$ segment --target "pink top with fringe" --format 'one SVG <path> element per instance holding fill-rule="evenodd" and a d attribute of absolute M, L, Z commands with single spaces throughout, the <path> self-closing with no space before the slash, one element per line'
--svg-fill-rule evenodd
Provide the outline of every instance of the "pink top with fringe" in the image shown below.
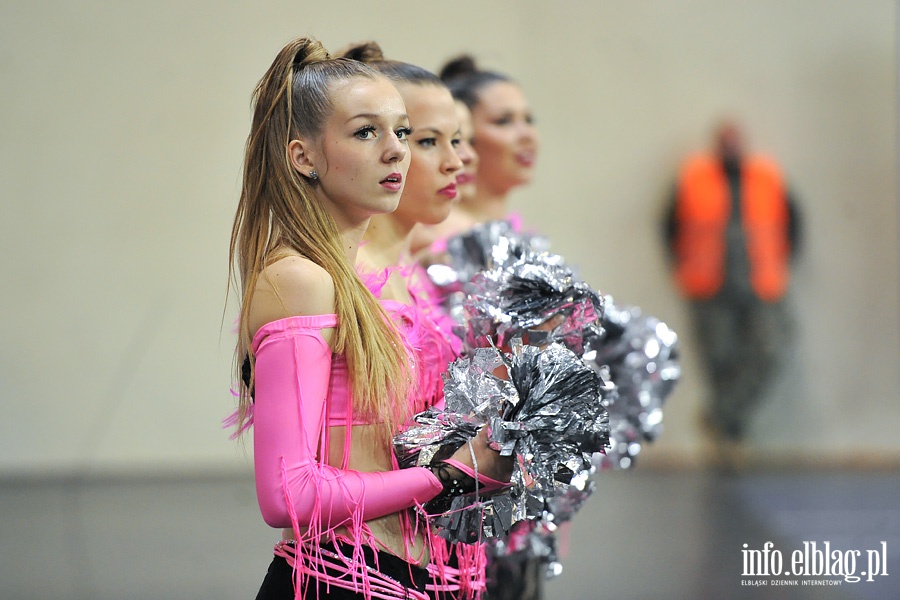
<path fill-rule="evenodd" d="M 406 597 L 406 589 L 392 590 L 376 569 L 367 568 L 362 550 L 364 545 L 378 551 L 378 542 L 366 522 L 393 513 L 401 513 L 401 527 L 407 540 L 415 537 L 414 524 L 406 516 L 407 509 L 431 499 L 441 491 L 442 485 L 429 469 L 417 468 L 379 472 L 360 472 L 348 468 L 351 412 L 345 410 L 342 424 L 335 419 L 332 408 L 352 406 L 348 387 L 333 377 L 337 360 L 320 332 L 337 324 L 336 315 L 291 316 L 266 324 L 256 334 L 252 344 L 256 371 L 254 397 L 254 460 L 257 497 L 264 520 L 272 527 L 293 529 L 296 546 L 276 545 L 276 554 L 284 557 L 294 568 L 296 597 L 301 598 L 310 578 L 362 593 L 368 597 L 391 598 Z M 328 465 L 321 457 L 328 456 L 330 425 L 346 425 L 345 452 L 341 466 Z M 349 542 L 355 549 L 350 557 L 336 557 L 322 551 L 321 543 Z M 325 574 L 328 567 L 346 573 L 344 578 Z"/>
<path fill-rule="evenodd" d="M 431 470 L 419 467 L 383 472 L 360 472 L 348 468 L 352 425 L 365 425 L 370 421 L 354 417 L 344 356 L 334 354 L 322 336 L 322 330 L 337 326 L 337 315 L 293 316 L 263 325 L 254 337 L 251 348 L 255 356 L 255 383 L 252 422 L 254 430 L 254 463 L 258 502 L 264 519 L 272 527 L 293 529 L 296 545 L 276 544 L 275 551 L 294 567 L 296 597 L 301 598 L 311 578 L 361 593 L 368 598 L 408 598 L 427 600 L 427 595 L 403 588 L 377 570 L 377 565 L 366 565 L 362 548 L 381 549 L 366 521 L 398 512 L 408 548 L 420 529 L 408 509 L 426 503 L 443 489 Z M 420 312 L 412 306 L 389 302 L 386 308 L 400 322 L 410 353 L 414 357 L 420 385 L 428 385 L 428 394 L 410 394 L 411 409 L 419 411 L 443 398 L 443 387 L 434 383 L 453 357 Z M 485 557 L 480 545 L 455 548 L 426 531 L 426 539 L 431 556 L 429 589 L 449 592 L 460 598 L 477 598 L 484 588 Z M 330 428 L 345 425 L 344 456 L 339 468 L 319 459 L 328 454 Z M 355 549 L 351 556 L 341 556 L 322 551 L 321 542 L 349 542 Z M 346 574 L 339 578 L 326 574 L 326 569 Z M 458 569 L 446 564 L 455 553 Z M 430 366 L 428 375 L 421 374 L 425 365 Z"/>
<path fill-rule="evenodd" d="M 405 343 L 413 355 L 417 377 L 417 385 L 410 402 L 417 413 L 431 406 L 443 407 L 443 376 L 451 362 L 458 358 L 462 349 L 462 340 L 453 334 L 454 321 L 440 308 L 438 292 L 421 266 L 414 264 L 391 267 L 377 273 L 359 272 L 360 276 L 371 291 L 377 297 L 399 327 Z M 390 299 L 381 299 L 382 290 L 391 274 L 398 271 L 405 283 L 412 300 L 411 305 Z"/>

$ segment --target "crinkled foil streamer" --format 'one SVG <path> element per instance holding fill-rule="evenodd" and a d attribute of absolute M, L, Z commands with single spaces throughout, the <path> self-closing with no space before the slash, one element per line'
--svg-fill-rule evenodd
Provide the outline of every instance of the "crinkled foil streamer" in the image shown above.
<path fill-rule="evenodd" d="M 476 225 L 468 231 L 448 239 L 446 260 L 443 266 L 448 268 L 435 270 L 434 283 L 442 287 L 448 287 L 469 281 L 479 272 L 508 264 L 516 260 L 529 250 L 537 252 L 548 250 L 549 244 L 544 237 L 515 231 L 509 221 L 497 220 Z"/>
<path fill-rule="evenodd" d="M 602 379 L 574 353 L 557 343 L 542 348 L 513 343 L 511 354 L 502 354 L 492 348 L 475 349 L 469 358 L 460 359 L 451 364 L 445 379 L 445 411 L 428 410 L 415 417 L 416 424 L 394 438 L 395 449 L 401 466 L 426 465 L 439 447 L 472 437 L 481 425 L 488 425 L 490 445 L 502 455 L 515 457 L 510 487 L 487 499 L 473 495 L 455 497 L 448 511 L 429 517 L 433 525 L 447 540 L 471 543 L 507 536 L 513 524 L 522 521 L 554 520 L 553 511 L 558 510 L 567 519 L 577 507 L 565 496 L 578 487 L 585 497 L 590 494 L 589 474 L 593 468 L 591 456 L 607 447 L 609 429 L 607 414 L 602 398 L 605 388 Z M 509 380 L 497 378 L 492 372 L 500 366 L 504 366 Z"/>
<path fill-rule="evenodd" d="M 617 306 L 611 296 L 606 296 L 602 335 L 585 340 L 585 362 L 598 370 L 607 369 L 616 389 L 605 398 L 610 420 L 610 447 L 605 453 L 595 455 L 595 464 L 601 469 L 626 469 L 632 467 L 644 443 L 654 441 L 663 430 L 663 404 L 679 379 L 681 371 L 679 359 L 677 335 L 672 329 L 655 317 L 643 314 L 636 306 Z"/>
<path fill-rule="evenodd" d="M 462 336 L 470 349 L 483 345 L 485 338 L 492 334 L 503 340 L 526 332 L 529 343 L 540 344 L 547 340 L 558 341 L 583 356 L 584 361 L 599 374 L 604 386 L 603 403 L 608 409 L 610 429 L 610 449 L 594 455 L 596 466 L 602 469 L 624 469 L 633 466 L 643 444 L 654 440 L 662 430 L 662 405 L 680 376 L 676 334 L 664 324 L 634 307 L 617 307 L 607 295 L 600 306 L 585 292 L 563 322 L 549 332 L 530 329 L 536 323 L 544 323 L 563 303 L 558 302 L 563 277 L 554 270 L 564 268 L 562 259 L 545 254 L 550 244 L 543 238 L 519 234 L 506 222 L 486 223 L 449 242 L 446 264 L 436 264 L 428 269 L 429 277 L 445 293 L 444 306 L 458 324 L 466 327 Z M 511 536 L 488 538 L 488 552 L 493 556 L 508 561 L 539 559 L 546 564 L 548 576 L 558 575 L 563 570 L 556 557 L 556 527 L 574 514 L 594 488 L 588 472 L 586 485 L 571 487 L 554 497 L 555 504 L 538 519 L 523 520 L 515 524 Z M 530 259 L 548 272 L 543 281 L 556 299 L 544 298 L 533 306 L 540 307 L 531 312 L 508 314 L 520 306 L 528 306 L 540 284 L 530 289 L 528 284 L 521 286 L 526 295 L 520 302 L 504 296 L 502 284 L 513 280 L 511 267 L 518 261 L 525 263 Z M 588 319 L 588 305 L 601 316 L 600 327 Z M 479 298 L 466 298 L 472 293 Z"/>
<path fill-rule="evenodd" d="M 540 252 L 550 247 L 548 241 L 542 237 L 515 231 L 510 222 L 499 220 L 475 225 L 471 230 L 448 239 L 447 251 L 440 261 L 427 267 L 426 272 L 433 283 L 442 292 L 444 308 L 457 324 L 464 325 L 465 319 L 462 304 L 468 292 L 466 286 L 475 276 L 483 271 L 503 267 L 517 260 L 527 251 Z"/>
<path fill-rule="evenodd" d="M 598 338 L 602 335 L 601 318 L 603 311 L 603 299 L 591 288 L 577 278 L 560 256 L 528 249 L 517 260 L 475 275 L 467 287 L 468 294 L 462 303 L 466 326 L 458 331 L 468 349 L 487 346 L 489 340 L 495 340 L 500 347 L 507 347 L 513 338 L 524 338 L 533 346 L 558 341 L 578 354 L 583 353 L 583 337 Z"/>
<path fill-rule="evenodd" d="M 664 323 L 633 306 L 615 307 L 609 295 L 600 299 L 566 267 L 560 257 L 547 253 L 550 243 L 544 238 L 518 233 L 505 220 L 486 223 L 448 241 L 447 264 L 431 266 L 427 273 L 445 294 L 444 304 L 459 326 L 457 333 L 465 340 L 467 349 L 485 346 L 487 337 L 495 338 L 501 346 L 514 337 L 527 334 L 528 342 L 534 344 L 556 341 L 583 355 L 586 362 L 602 374 L 606 374 L 619 389 L 607 395 L 611 433 L 611 447 L 605 454 L 594 457 L 600 469 L 623 469 L 632 467 L 644 444 L 653 441 L 662 430 L 662 405 L 681 375 L 676 334 Z M 532 329 L 561 312 L 566 318 L 549 332 Z M 599 325 L 591 321 L 592 312 L 600 316 Z"/>
<path fill-rule="evenodd" d="M 508 536 L 501 538 L 488 539 L 485 546 L 486 552 L 492 561 L 501 560 L 507 565 L 506 570 L 516 572 L 527 571 L 520 565 L 537 559 L 544 567 L 544 575 L 549 579 L 562 573 L 563 568 L 558 555 L 557 540 L 558 530 L 561 525 L 572 518 L 594 491 L 596 485 L 592 479 L 594 469 L 582 471 L 571 480 L 570 484 L 564 491 L 549 499 L 545 510 L 540 519 L 524 520 L 514 524 Z M 519 568 L 509 568 L 513 564 L 520 564 Z"/>

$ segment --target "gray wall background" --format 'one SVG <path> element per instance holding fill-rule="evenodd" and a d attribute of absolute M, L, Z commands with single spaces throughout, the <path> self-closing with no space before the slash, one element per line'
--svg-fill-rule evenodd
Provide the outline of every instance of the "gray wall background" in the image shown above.
<path fill-rule="evenodd" d="M 389 56 L 433 68 L 462 50 L 519 79 L 534 106 L 544 143 L 535 182 L 515 195 L 514 204 L 596 286 L 667 320 L 682 335 L 684 379 L 667 404 L 666 433 L 646 454 L 646 461 L 694 461 L 703 451 L 696 415 L 706 389 L 694 351 L 685 308 L 670 282 L 658 222 L 679 158 L 706 146 L 712 124 L 725 113 L 744 121 L 752 148 L 778 156 L 803 204 L 806 237 L 792 295 L 799 323 L 798 349 L 754 424 L 754 445 L 763 456 L 812 458 L 823 463 L 895 461 L 900 457 L 900 265 L 897 188 L 897 7 L 891 0 L 625 1 L 363 2 L 68 2 L 54 1 L 2 4 L 0 23 L 0 258 L 3 305 L 0 380 L 4 418 L 0 420 L 0 475 L 231 471 L 249 469 L 249 451 L 230 441 L 219 422 L 234 406 L 229 390 L 235 308 L 225 305 L 228 236 L 239 189 L 243 145 L 249 128 L 250 92 L 281 46 L 293 36 L 312 33 L 333 50 L 355 40 L 376 39 Z"/>

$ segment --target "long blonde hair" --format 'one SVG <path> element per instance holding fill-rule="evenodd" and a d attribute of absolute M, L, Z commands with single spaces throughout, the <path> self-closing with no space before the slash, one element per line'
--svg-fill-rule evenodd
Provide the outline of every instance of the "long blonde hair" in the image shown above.
<path fill-rule="evenodd" d="M 315 182 L 299 174 L 290 164 L 288 142 L 301 136 L 314 139 L 321 135 L 324 124 L 332 110 L 331 89 L 336 82 L 358 77 L 371 79 L 383 77 L 365 65 L 349 59 L 332 59 L 320 42 L 303 36 L 284 46 L 255 89 L 252 126 L 246 147 L 242 190 L 232 230 L 229 257 L 229 281 L 236 284 L 235 269 L 239 270 L 241 303 L 236 354 L 236 379 L 241 380 L 241 366 L 245 357 L 251 360 L 250 384 L 239 386 L 238 431 L 243 429 L 249 415 L 253 377 L 250 331 L 247 317 L 259 276 L 264 268 L 291 250 L 319 265 L 331 275 L 335 289 L 335 311 L 338 323 L 331 345 L 335 353 L 345 355 L 355 415 L 389 424 L 391 432 L 406 415 L 404 408 L 410 384 L 409 358 L 398 332 L 380 304 L 361 281 L 347 255 L 336 223 L 314 194 Z"/>

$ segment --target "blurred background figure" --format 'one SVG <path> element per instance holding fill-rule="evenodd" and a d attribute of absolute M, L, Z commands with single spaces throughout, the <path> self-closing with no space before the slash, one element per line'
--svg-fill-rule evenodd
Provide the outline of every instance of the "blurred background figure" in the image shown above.
<path fill-rule="evenodd" d="M 793 337 L 792 319 L 785 299 L 790 283 L 791 261 L 798 247 L 799 221 L 795 203 L 781 170 L 770 157 L 746 153 L 744 135 L 738 122 L 728 119 L 716 127 L 712 152 L 690 156 L 681 166 L 665 223 L 668 246 L 674 259 L 675 284 L 690 303 L 700 354 L 708 372 L 711 397 L 701 417 L 702 425 L 714 446 L 712 460 L 721 466 L 738 467 L 743 458 L 743 442 L 755 408 L 759 405 Z"/>

